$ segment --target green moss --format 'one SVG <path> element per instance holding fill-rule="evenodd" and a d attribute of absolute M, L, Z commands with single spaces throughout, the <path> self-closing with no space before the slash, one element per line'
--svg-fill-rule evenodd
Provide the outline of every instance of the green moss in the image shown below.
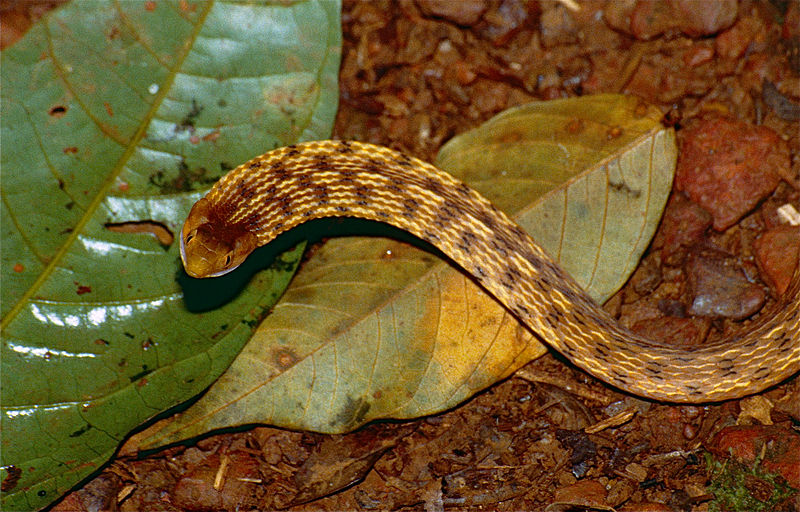
<path fill-rule="evenodd" d="M 725 461 L 716 460 L 711 454 L 705 453 L 706 463 L 711 480 L 707 488 L 715 497 L 708 508 L 712 512 L 766 512 L 773 511 L 777 505 L 799 491 L 792 487 L 779 475 L 765 471 L 761 466 L 761 458 L 757 459 L 751 467 L 729 460 Z"/>

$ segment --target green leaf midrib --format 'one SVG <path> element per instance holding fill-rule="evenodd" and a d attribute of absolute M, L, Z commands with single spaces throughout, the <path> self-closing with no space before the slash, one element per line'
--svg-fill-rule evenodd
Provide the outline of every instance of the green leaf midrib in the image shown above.
<path fill-rule="evenodd" d="M 51 275 L 58 264 L 68 252 L 106 197 L 109 190 L 138 146 L 139 141 L 143 138 L 155 114 L 170 91 L 175 77 L 194 46 L 194 42 L 203 28 L 206 17 L 215 4 L 215 0 L 209 0 L 204 11 L 198 16 L 196 23 L 173 66 L 165 76 L 153 101 L 123 153 L 108 173 L 106 178 L 67 238 L 36 279 L 0 322 L 0 331 L 5 329 Z M 80 95 L 73 90 L 69 81 L 64 78 L 64 71 L 52 48 L 49 27 L 53 14 L 51 13 L 43 24 L 47 39 L 49 56 L 55 71 L 65 88 L 72 93 L 75 100 L 102 133 L 108 135 L 83 102 Z M 114 5 L 121 12 L 119 1 L 115 0 Z M 128 30 L 133 30 L 127 23 Z"/>

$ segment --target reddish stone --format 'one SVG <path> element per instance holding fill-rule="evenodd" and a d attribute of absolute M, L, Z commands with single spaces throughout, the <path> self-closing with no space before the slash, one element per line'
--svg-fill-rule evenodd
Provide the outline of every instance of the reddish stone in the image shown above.
<path fill-rule="evenodd" d="M 721 232 L 734 224 L 774 190 L 780 180 L 780 174 L 789 174 L 790 162 L 788 145 L 772 129 L 762 126 L 756 126 L 725 117 L 714 116 L 701 119 L 683 131 L 681 149 L 676 174 L 676 188 L 687 193 L 690 198 L 712 214 L 714 228 Z"/>
<path fill-rule="evenodd" d="M 488 7 L 488 3 L 484 0 L 461 0 L 457 2 L 450 0 L 416 0 L 417 5 L 426 14 L 442 18 L 462 26 L 471 26 L 477 22 Z"/>
<path fill-rule="evenodd" d="M 780 297 L 786 292 L 800 257 L 800 226 L 781 225 L 765 232 L 756 240 L 754 245 L 756 260 L 764 279 Z"/>
<path fill-rule="evenodd" d="M 800 435 L 783 428 L 772 425 L 762 425 L 758 426 L 733 426 L 722 429 L 711 441 L 707 449 L 720 458 L 726 458 L 731 457 L 745 464 L 752 464 L 764 449 L 764 458 L 760 465 L 767 471 L 779 474 L 794 488 L 800 488 Z"/>
<path fill-rule="evenodd" d="M 722 58 L 733 59 L 737 59 L 743 55 L 748 47 L 759 34 L 766 30 L 762 23 L 755 18 L 749 17 L 741 19 L 731 28 L 723 32 L 716 38 L 714 43 L 717 54 Z"/>
<path fill-rule="evenodd" d="M 657 234 L 654 245 L 661 248 L 661 257 L 664 262 L 671 265 L 675 265 L 681 262 L 683 258 L 682 248 L 689 247 L 701 241 L 706 230 L 711 226 L 712 220 L 711 215 L 699 205 L 689 200 L 682 194 L 672 194 L 666 207 L 661 226 Z"/>
<path fill-rule="evenodd" d="M 736 19 L 738 12 L 737 0 L 706 0 L 702 2 L 695 0 L 615 0 L 606 4 L 605 16 L 608 24 L 618 30 L 629 33 L 638 39 L 647 40 L 669 31 L 679 31 L 692 37 L 711 35 L 730 26 Z"/>
<path fill-rule="evenodd" d="M 737 18 L 738 10 L 737 0 L 706 0 L 702 2 L 695 0 L 667 0 L 673 9 L 675 18 L 680 21 L 679 27 L 682 32 L 689 36 L 696 37 L 711 35 L 732 25 Z"/>

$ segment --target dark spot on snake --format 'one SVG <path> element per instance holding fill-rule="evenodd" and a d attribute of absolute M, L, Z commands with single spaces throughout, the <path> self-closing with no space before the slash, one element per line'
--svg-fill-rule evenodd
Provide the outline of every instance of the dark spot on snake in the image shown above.
<path fill-rule="evenodd" d="M 744 347 L 749 348 L 755 348 L 756 346 L 760 344 L 761 340 L 758 338 L 753 338 L 743 345 Z"/>
<path fill-rule="evenodd" d="M 527 234 L 521 227 L 515 224 L 511 226 L 511 229 L 512 233 L 518 237 L 525 237 Z"/>
<path fill-rule="evenodd" d="M 389 216 L 390 215 L 386 212 L 382 211 L 377 211 L 376 214 L 380 217 L 384 218 L 388 218 Z"/>
<path fill-rule="evenodd" d="M 614 368 L 609 368 L 611 379 L 619 383 L 624 383 L 627 381 L 626 380 L 625 376 L 621 374 L 618 370 Z"/>
<path fill-rule="evenodd" d="M 770 372 L 770 368 L 768 367 L 761 367 L 753 373 L 753 378 L 758 379 L 762 379 L 768 376 Z"/>
<path fill-rule="evenodd" d="M 485 272 L 481 266 L 475 266 L 474 271 L 474 273 L 478 275 L 481 278 L 485 278 L 486 276 Z"/>
<path fill-rule="evenodd" d="M 522 305 L 517 305 L 514 309 L 514 311 L 517 316 L 524 317 L 530 316 L 530 312 L 526 306 Z"/>
<path fill-rule="evenodd" d="M 461 233 L 461 244 L 468 248 L 473 246 L 477 237 L 474 234 L 470 232 L 465 231 Z"/>
<path fill-rule="evenodd" d="M 368 201 L 362 199 L 357 201 L 356 200 L 356 204 L 360 206 L 367 206 L 369 205 Z"/>
<path fill-rule="evenodd" d="M 497 239 L 495 238 L 496 239 L 492 239 L 492 245 L 494 249 L 495 250 L 503 256 L 506 257 L 508 256 L 508 252 L 505 247 L 498 243 Z"/>
<path fill-rule="evenodd" d="M 595 323 L 599 326 L 605 329 L 611 329 L 614 324 L 612 321 L 604 316 L 595 316 L 594 319 Z"/>
<path fill-rule="evenodd" d="M 681 362 L 686 363 L 690 363 L 693 361 L 689 358 L 688 358 L 681 356 L 673 356 L 674 359 Z"/>
<path fill-rule="evenodd" d="M 618 335 L 612 335 L 616 345 L 615 350 L 622 353 L 624 355 L 631 357 L 635 356 L 634 350 L 627 342 L 629 341 L 625 337 Z"/>
<path fill-rule="evenodd" d="M 442 196 L 442 187 L 439 181 L 432 178 L 426 178 L 423 184 L 424 188 L 438 195 Z"/>
<path fill-rule="evenodd" d="M 418 209 L 419 205 L 419 203 L 413 198 L 408 198 L 403 200 L 403 206 L 406 210 L 410 212 L 414 212 Z"/>
<path fill-rule="evenodd" d="M 650 371 L 657 372 L 655 373 L 660 373 L 661 369 L 665 366 L 663 364 L 657 361 L 648 361 L 646 364 L 646 368 Z"/>
<path fill-rule="evenodd" d="M 439 236 L 434 233 L 430 231 L 425 231 L 424 234 L 424 238 L 427 240 L 439 240 L 440 238 Z"/>
<path fill-rule="evenodd" d="M 736 371 L 728 370 L 722 376 L 723 378 L 733 376 L 737 374 L 737 372 Z"/>
<path fill-rule="evenodd" d="M 396 164 L 401 166 L 408 167 L 412 165 L 412 164 L 410 160 L 406 155 L 400 154 L 399 157 L 395 158 L 394 161 Z"/>
<path fill-rule="evenodd" d="M 565 288 L 560 290 L 562 294 L 572 302 L 576 302 L 577 297 L 578 299 L 578 295 L 576 292 L 569 288 Z"/>
<path fill-rule="evenodd" d="M 270 172 L 279 178 L 285 177 L 289 173 L 288 168 L 284 167 L 282 163 L 279 162 L 271 165 Z"/>
<path fill-rule="evenodd" d="M 478 220 L 482 222 L 489 230 L 494 231 L 497 224 L 495 217 L 488 213 L 484 211 L 480 211 L 477 216 Z"/>
<path fill-rule="evenodd" d="M 347 141 L 341 141 L 339 146 L 337 149 L 338 152 L 342 154 L 347 154 L 352 152 L 353 151 L 349 142 Z"/>
<path fill-rule="evenodd" d="M 719 360 L 718 367 L 724 370 L 729 370 L 734 367 L 733 360 L 726 358 Z"/>
<path fill-rule="evenodd" d="M 471 191 L 470 187 L 465 184 L 466 183 L 460 182 L 457 188 L 457 189 L 460 194 L 465 195 L 470 195 L 472 191 Z"/>
<path fill-rule="evenodd" d="M 248 166 L 249 169 L 256 169 L 261 167 L 261 161 L 253 161 L 255 162 L 251 162 Z"/>
<path fill-rule="evenodd" d="M 349 212 L 350 210 L 348 207 L 344 206 L 337 206 L 336 209 L 337 211 L 342 212 Z"/>

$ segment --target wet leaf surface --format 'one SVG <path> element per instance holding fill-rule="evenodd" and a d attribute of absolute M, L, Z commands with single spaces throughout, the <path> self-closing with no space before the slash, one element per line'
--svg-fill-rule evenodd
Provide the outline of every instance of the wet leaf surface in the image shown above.
<path fill-rule="evenodd" d="M 272 303 L 280 296 L 300 257 L 302 246 L 276 257 L 272 266 L 227 294 L 229 299 L 211 312 L 207 302 L 187 309 L 181 284 L 194 288 L 198 296 L 218 298 L 222 283 L 190 284 L 183 273 L 174 239 L 192 202 L 232 164 L 289 141 L 328 136 L 337 101 L 334 86 L 339 53 L 339 15 L 336 3 L 301 2 L 289 7 L 207 2 L 91 2 L 72 3 L 50 13 L 2 55 L 2 321 L 2 421 L 3 509 L 44 507 L 108 460 L 124 437 L 141 422 L 201 392 L 226 368 Z M 124 225 L 158 226 L 161 237 L 111 228 Z"/>

